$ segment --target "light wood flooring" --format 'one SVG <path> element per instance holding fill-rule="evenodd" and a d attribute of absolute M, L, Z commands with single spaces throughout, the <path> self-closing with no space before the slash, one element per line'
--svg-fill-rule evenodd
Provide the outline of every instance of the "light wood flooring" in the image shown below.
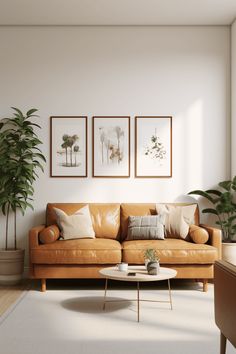
<path fill-rule="evenodd" d="M 0 286 L 0 316 L 2 316 L 19 298 L 25 290 L 33 290 L 40 291 L 40 281 L 36 280 L 24 279 L 19 285 L 11 286 Z M 104 280 L 90 279 L 79 279 L 81 280 L 73 279 L 54 279 L 47 281 L 47 286 L 48 290 L 65 290 L 78 289 L 76 290 L 85 289 L 104 289 Z M 194 288 L 197 290 L 202 291 L 202 283 L 185 280 L 174 279 L 172 283 L 175 289 L 182 288 Z M 133 284 L 124 284 L 119 282 L 113 281 L 115 282 L 110 281 L 112 288 L 132 288 Z M 143 288 L 152 287 L 149 283 L 147 284 L 142 284 Z M 166 284 L 158 284 L 158 288 L 165 288 Z M 155 289 L 156 285 L 152 284 Z"/>
<path fill-rule="evenodd" d="M 24 280 L 21 284 L 12 286 L 0 286 L 0 316 L 1 316 L 5 313 L 7 309 L 15 303 L 25 290 L 28 290 L 30 287 L 30 283 L 28 280 Z"/>

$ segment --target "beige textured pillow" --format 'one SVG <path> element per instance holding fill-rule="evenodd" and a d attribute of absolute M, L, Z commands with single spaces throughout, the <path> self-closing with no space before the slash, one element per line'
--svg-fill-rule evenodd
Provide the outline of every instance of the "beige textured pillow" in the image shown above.
<path fill-rule="evenodd" d="M 93 238 L 95 237 L 95 233 L 93 229 L 92 222 L 88 206 L 85 206 L 77 211 L 76 213 L 72 215 L 68 215 L 63 211 L 61 209 L 55 208 L 54 209 L 55 212 L 57 217 L 57 221 L 58 225 L 61 230 L 61 234 L 64 239 L 81 238 Z"/>
<path fill-rule="evenodd" d="M 157 214 L 166 214 L 165 221 L 165 231 L 167 237 L 187 239 L 189 230 L 189 225 L 194 223 L 194 215 L 196 208 L 196 204 L 184 206 L 178 206 L 167 204 L 156 204 L 156 208 Z"/>

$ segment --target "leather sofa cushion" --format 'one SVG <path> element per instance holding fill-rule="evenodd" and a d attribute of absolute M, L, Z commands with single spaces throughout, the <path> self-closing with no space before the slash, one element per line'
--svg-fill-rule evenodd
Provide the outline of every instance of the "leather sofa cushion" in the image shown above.
<path fill-rule="evenodd" d="M 123 256 L 122 261 L 126 262 L 130 264 L 144 264 L 144 251 L 149 248 L 155 248 L 162 264 L 212 264 L 218 257 L 218 252 L 216 248 L 212 246 L 203 244 L 197 244 L 189 242 L 184 240 L 178 239 L 168 239 L 162 240 L 141 240 L 125 241 L 122 243 L 123 251 Z"/>
<path fill-rule="evenodd" d="M 156 209 L 156 204 L 154 203 L 122 203 L 121 206 L 121 221 L 120 219 L 121 227 L 121 238 L 123 241 L 126 237 L 128 232 L 128 220 L 129 216 L 140 216 L 151 215 L 155 215 L 157 214 Z M 197 207 L 194 216 L 194 222 L 197 226 L 199 223 L 199 209 L 197 205 Z M 192 205 L 192 203 L 169 203 L 169 205 L 178 206 L 183 206 Z"/>
<path fill-rule="evenodd" d="M 121 206 L 121 239 L 123 240 L 127 237 L 128 231 L 129 216 L 141 216 L 152 215 L 156 215 L 156 213 L 155 204 L 145 203 L 122 203 Z"/>
<path fill-rule="evenodd" d="M 48 226 L 56 223 L 56 217 L 55 213 L 53 209 L 55 207 L 60 209 L 64 211 L 67 215 L 71 215 L 84 206 L 89 205 L 89 208 L 95 233 L 96 238 L 102 238 L 117 239 L 119 238 L 120 224 L 120 204 L 116 203 L 47 203 L 46 220 L 46 225 Z"/>
<path fill-rule="evenodd" d="M 87 239 L 65 240 L 60 240 L 50 244 L 46 244 L 40 245 L 36 247 L 31 248 L 30 252 L 31 258 L 32 263 L 43 264 L 116 264 L 121 262 L 121 244 L 115 240 L 103 239 Z"/>

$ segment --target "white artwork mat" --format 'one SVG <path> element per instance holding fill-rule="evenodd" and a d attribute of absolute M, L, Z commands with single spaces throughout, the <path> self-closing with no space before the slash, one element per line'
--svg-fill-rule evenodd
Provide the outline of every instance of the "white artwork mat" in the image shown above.
<path fill-rule="evenodd" d="M 60 118 L 52 117 L 51 126 L 51 176 L 77 176 L 79 177 L 86 176 L 86 117 L 74 117 L 76 118 L 66 117 Z"/>
<path fill-rule="evenodd" d="M 171 177 L 171 117 L 151 117 L 136 117 L 136 177 Z"/>
<path fill-rule="evenodd" d="M 130 152 L 129 143 L 129 117 L 94 117 L 93 123 L 94 135 L 93 147 L 94 151 L 93 168 L 93 173 L 94 177 L 129 177 L 129 156 Z"/>

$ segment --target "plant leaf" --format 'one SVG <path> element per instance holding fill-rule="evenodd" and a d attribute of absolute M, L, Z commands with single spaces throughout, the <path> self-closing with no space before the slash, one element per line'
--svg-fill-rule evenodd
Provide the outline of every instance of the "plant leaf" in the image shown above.
<path fill-rule="evenodd" d="M 211 208 L 205 208 L 207 209 L 203 209 L 202 212 L 205 213 L 210 213 L 218 216 L 218 213 L 215 209 Z"/>
<path fill-rule="evenodd" d="M 34 113 L 38 111 L 38 109 L 33 108 L 31 109 L 28 111 L 27 110 L 26 116 L 29 117 Z"/>
<path fill-rule="evenodd" d="M 16 111 L 19 115 L 21 117 L 23 117 L 23 113 L 22 113 L 20 109 L 19 111 L 19 109 L 15 107 L 11 107 L 12 109 Z"/>
<path fill-rule="evenodd" d="M 230 190 L 232 183 L 230 180 L 228 181 L 224 181 L 219 183 L 218 185 L 227 191 L 231 191 Z"/>
<path fill-rule="evenodd" d="M 192 194 L 199 195 L 205 198 L 211 202 L 211 203 L 215 204 L 215 201 L 207 192 L 199 190 L 195 190 L 188 193 L 190 195 Z"/>
<path fill-rule="evenodd" d="M 223 193 L 217 190 L 209 189 L 211 190 L 207 190 L 206 193 L 211 194 L 213 194 L 220 197 L 222 194 Z"/>

